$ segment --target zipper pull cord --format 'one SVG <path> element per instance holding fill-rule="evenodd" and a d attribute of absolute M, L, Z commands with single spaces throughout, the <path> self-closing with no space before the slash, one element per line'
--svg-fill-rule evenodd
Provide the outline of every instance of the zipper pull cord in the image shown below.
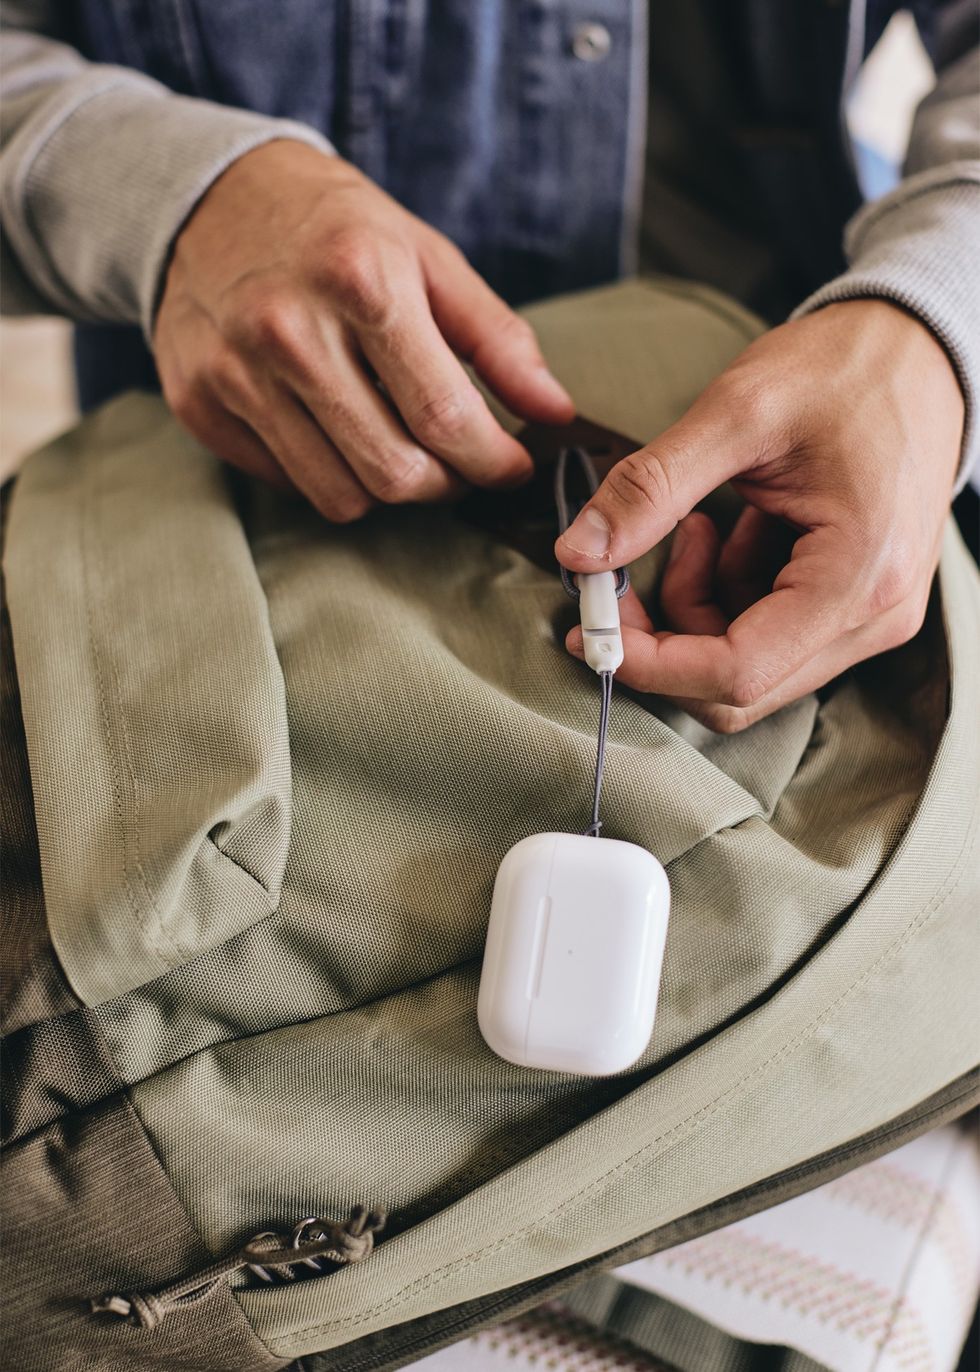
<path fill-rule="evenodd" d="M 218 1285 L 240 1271 L 249 1270 L 266 1282 L 274 1281 L 273 1272 L 281 1280 L 294 1280 L 297 1274 L 291 1269 L 300 1264 L 319 1272 L 324 1262 L 346 1265 L 361 1261 L 373 1251 L 376 1234 L 385 1226 L 385 1211 L 356 1205 L 344 1223 L 312 1216 L 300 1221 L 289 1235 L 268 1231 L 255 1235 L 235 1252 L 155 1291 L 105 1295 L 89 1301 L 90 1314 L 114 1316 L 142 1329 L 154 1329 L 174 1310 L 192 1305 L 206 1298 Z"/>

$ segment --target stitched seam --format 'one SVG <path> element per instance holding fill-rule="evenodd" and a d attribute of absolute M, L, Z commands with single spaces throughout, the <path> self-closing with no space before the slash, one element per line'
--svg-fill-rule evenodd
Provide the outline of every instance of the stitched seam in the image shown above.
<path fill-rule="evenodd" d="M 648 1234 L 576 1264 L 573 1269 L 567 1268 L 521 1285 L 520 1289 L 512 1288 L 480 1298 L 481 1308 L 475 1317 L 459 1319 L 440 1325 L 441 1335 L 458 1330 L 475 1332 L 479 1326 L 475 1321 L 482 1321 L 482 1327 L 505 1316 L 499 1312 L 520 1313 L 520 1308 L 527 1308 L 527 1303 L 559 1295 L 587 1275 L 595 1273 L 598 1268 L 647 1256 L 652 1252 L 661 1252 L 674 1245 L 675 1240 L 665 1244 L 657 1237 L 663 1233 L 662 1227 Z M 424 1350 L 432 1341 L 427 1335 L 397 1342 L 388 1341 L 388 1358 L 397 1354 L 401 1358 L 412 1351 Z M 373 1372 L 369 1354 L 350 1365 L 348 1372 Z M 694 1212 L 699 1221 L 698 1228 L 686 1237 L 696 1237 L 706 1231 L 703 1221 L 705 1211 Z M 836 1157 L 851 1156 L 846 1145 L 834 1151 Z M 962 1100 L 976 1095 L 975 1091 L 962 1094 L 957 1100 Z M 926 1125 L 915 1132 L 915 1138 L 930 1126 Z M 383 1332 L 388 1336 L 395 1326 L 391 1326 Z M 755 1206 L 751 1213 L 757 1213 L 761 1206 Z M 736 1194 L 740 1197 L 746 1194 L 744 1190 Z M 652 1238 L 653 1248 L 647 1246 Z M 684 1241 L 683 1234 L 676 1242 Z M 786 1172 L 777 1175 L 784 1177 Z"/>
<path fill-rule="evenodd" d="M 405 1303 L 407 1297 L 437 1284 L 456 1271 L 504 1248 L 598 1189 L 611 1177 L 636 1170 L 642 1158 L 659 1144 L 680 1136 L 687 1126 L 694 1126 L 716 1114 L 723 1104 L 775 1064 L 793 1053 L 847 1000 L 882 966 L 900 952 L 948 900 L 963 880 L 966 868 L 963 858 L 976 832 L 979 807 L 975 805 L 968 830 L 946 883 L 900 937 L 884 951 L 866 972 L 816 1017 L 791 1041 L 709 1104 L 665 1133 L 649 1141 L 619 1164 L 531 1223 L 474 1252 L 429 1273 L 426 1277 L 404 1287 L 388 1300 L 370 1309 L 353 1321 L 342 1319 L 290 1331 L 283 1344 L 312 1333 L 324 1333 L 337 1328 L 354 1329 L 378 1315 Z"/>
<path fill-rule="evenodd" d="M 98 539 L 89 539 L 92 498 L 96 493 L 99 473 L 97 468 L 88 482 L 83 478 L 85 493 L 82 517 L 82 558 L 85 569 L 85 595 L 89 640 L 98 684 L 107 751 L 112 766 L 117 813 L 122 843 L 124 880 L 132 911 L 149 945 L 149 950 L 166 970 L 171 970 L 174 960 L 180 961 L 181 955 L 175 944 L 164 932 L 161 912 L 149 888 L 140 850 L 139 806 L 137 778 L 129 754 L 129 739 L 121 693 L 121 682 L 114 661 L 109 662 L 115 687 L 114 702 L 120 724 L 123 759 L 130 782 L 130 797 L 133 814 L 132 857 L 146 901 L 157 920 L 156 928 L 147 920 L 131 883 L 129 867 L 129 832 L 124 819 L 119 781 L 119 767 L 111 730 L 103 667 L 106 660 L 100 653 L 92 612 L 93 599 L 89 569 L 93 565 L 97 574 L 103 570 L 97 550 Z M 170 955 L 160 945 L 158 936 L 165 941 Z"/>
<path fill-rule="evenodd" d="M 99 703 L 106 753 L 110 768 L 116 817 L 120 838 L 123 882 L 131 912 L 139 925 L 146 931 L 146 924 L 130 878 L 128 837 L 124 819 L 119 770 L 114 749 L 101 660 L 97 649 L 92 607 L 91 572 L 89 552 L 89 511 L 91 499 L 91 484 L 83 475 L 82 496 L 79 518 L 79 546 L 87 633 Z"/>

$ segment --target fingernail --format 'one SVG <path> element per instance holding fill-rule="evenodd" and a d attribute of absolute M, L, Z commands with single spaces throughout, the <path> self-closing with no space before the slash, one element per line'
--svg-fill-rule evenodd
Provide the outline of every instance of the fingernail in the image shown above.
<path fill-rule="evenodd" d="M 681 553 L 687 536 L 687 532 L 684 524 L 679 524 L 675 529 L 668 557 L 668 564 L 673 562 Z"/>
<path fill-rule="evenodd" d="M 583 657 L 584 651 L 581 628 L 576 627 L 570 630 L 566 638 L 566 649 L 573 655 L 580 658 Z"/>
<path fill-rule="evenodd" d="M 591 557 L 601 557 L 607 553 L 610 545 L 610 526 L 599 510 L 592 506 L 587 506 L 581 513 L 565 533 L 562 540 L 568 548 Z"/>

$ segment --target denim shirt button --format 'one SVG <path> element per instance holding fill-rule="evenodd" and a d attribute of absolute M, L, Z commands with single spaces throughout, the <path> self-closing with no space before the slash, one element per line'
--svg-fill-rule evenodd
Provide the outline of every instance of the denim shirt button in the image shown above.
<path fill-rule="evenodd" d="M 585 62 L 598 62 L 604 60 L 609 54 L 612 42 L 609 30 L 599 23 L 588 22 L 577 25 L 572 34 L 571 49 L 575 58 Z"/>

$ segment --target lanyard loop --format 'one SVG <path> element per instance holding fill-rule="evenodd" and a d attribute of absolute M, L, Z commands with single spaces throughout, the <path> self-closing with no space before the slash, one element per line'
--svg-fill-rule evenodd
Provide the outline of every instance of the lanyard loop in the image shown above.
<path fill-rule="evenodd" d="M 556 463 L 554 489 L 560 533 L 564 533 L 584 505 L 598 490 L 599 482 L 591 456 L 582 447 L 568 447 L 561 450 Z M 577 502 L 573 501 L 570 493 L 571 475 L 569 470 L 572 462 L 577 463 L 580 476 L 588 490 L 585 499 Z M 569 596 L 578 601 L 580 593 L 572 572 L 560 565 L 560 573 L 563 586 Z M 624 567 L 615 570 L 617 599 L 621 598 L 629 588 L 629 573 Z"/>
<path fill-rule="evenodd" d="M 599 725 L 591 823 L 583 832 L 584 836 L 600 837 L 602 823 L 599 817 L 601 790 L 604 771 L 606 737 L 612 697 L 614 674 L 611 670 L 600 673 L 601 691 L 600 720 Z"/>
<path fill-rule="evenodd" d="M 588 492 L 586 500 L 596 493 L 599 483 L 591 457 L 583 448 L 562 448 L 558 458 L 555 474 L 555 500 L 560 531 L 567 529 L 584 502 L 574 505 L 570 492 L 570 467 L 572 460 L 578 464 L 580 476 Z M 614 670 L 599 670 L 601 697 L 591 823 L 583 832 L 585 836 L 599 837 L 602 824 L 599 815 L 601 792 L 604 771 L 606 742 L 613 690 Z M 626 568 L 618 568 L 615 573 L 615 595 L 619 600 L 629 587 L 629 577 Z M 561 566 L 561 579 L 566 592 L 576 600 L 580 600 L 580 592 L 570 572 Z"/>

